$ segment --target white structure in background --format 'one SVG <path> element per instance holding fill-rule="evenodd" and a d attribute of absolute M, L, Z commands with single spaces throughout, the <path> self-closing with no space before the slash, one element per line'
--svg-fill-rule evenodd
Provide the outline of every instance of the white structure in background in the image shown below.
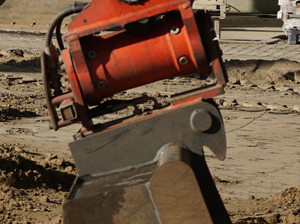
<path fill-rule="evenodd" d="M 220 39 L 221 35 L 220 19 L 225 19 L 226 15 L 227 5 L 227 0 L 195 0 L 193 4 L 193 9 L 196 10 L 203 9 L 209 11 L 216 12 L 219 14 L 213 17 L 214 21 L 214 25 L 216 33 L 218 39 Z"/>
<path fill-rule="evenodd" d="M 195 0 L 193 4 L 193 9 L 202 9 L 215 12 L 219 12 L 219 19 L 225 19 L 226 15 L 226 13 L 227 7 L 226 9 L 227 0 Z"/>
<path fill-rule="evenodd" d="M 280 7 L 280 11 L 277 14 L 277 18 L 283 20 L 283 29 L 287 36 L 288 34 L 288 43 L 291 44 L 296 44 L 300 43 L 299 37 L 300 35 L 300 0 L 279 0 L 278 3 Z"/>

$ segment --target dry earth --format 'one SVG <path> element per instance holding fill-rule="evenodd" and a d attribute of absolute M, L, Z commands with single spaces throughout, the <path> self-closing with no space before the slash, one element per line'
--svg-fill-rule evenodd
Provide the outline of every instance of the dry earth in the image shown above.
<path fill-rule="evenodd" d="M 264 60 L 252 60 L 242 61 L 228 59 L 226 63 L 230 79 L 225 95 L 219 97 L 215 100 L 219 105 L 225 121 L 228 143 L 228 155 L 226 161 L 217 161 L 211 153 L 207 150 L 207 160 L 215 181 L 233 222 L 237 224 L 252 223 L 264 223 L 273 224 L 277 223 L 294 224 L 300 223 L 300 179 L 299 175 L 300 167 L 300 86 L 299 81 L 300 63 L 283 60 L 272 61 Z M 0 50 L 0 123 L 0 223 L 60 223 L 60 207 L 76 174 L 75 167 L 69 152 L 67 144 L 72 141 L 72 136 L 80 128 L 79 124 L 64 128 L 56 132 L 48 129 L 48 120 L 45 106 L 38 54 L 34 51 L 14 50 Z M 166 102 L 171 94 L 193 87 L 213 83 L 213 78 L 204 81 L 195 76 L 190 78 L 178 77 L 121 93 L 118 97 L 127 98 L 140 95 L 146 92 L 156 97 L 162 102 Z M 109 119 L 108 116 L 100 119 Z"/>

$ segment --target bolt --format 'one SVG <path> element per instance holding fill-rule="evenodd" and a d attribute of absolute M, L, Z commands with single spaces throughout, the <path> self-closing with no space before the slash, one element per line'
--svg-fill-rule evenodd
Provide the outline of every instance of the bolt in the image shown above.
<path fill-rule="evenodd" d="M 173 34 L 178 34 L 180 31 L 179 27 L 175 26 L 173 26 L 172 28 L 171 26 L 170 33 Z"/>
<path fill-rule="evenodd" d="M 203 132 L 207 131 L 211 128 L 212 124 L 212 118 L 210 114 L 206 111 L 202 109 L 197 109 L 192 112 L 190 120 L 190 123 L 192 130 L 199 132 Z"/>
<path fill-rule="evenodd" d="M 97 85 L 98 90 L 99 89 L 103 89 L 106 85 L 106 83 L 102 80 L 100 80 Z"/>
<path fill-rule="evenodd" d="M 62 55 L 61 57 L 60 55 L 58 59 L 60 64 L 63 64 L 64 62 Z"/>
<path fill-rule="evenodd" d="M 180 57 L 178 61 L 180 65 L 186 65 L 189 61 L 189 59 L 185 56 L 181 56 L 183 57 Z"/>
<path fill-rule="evenodd" d="M 91 59 L 96 57 L 96 52 L 94 51 L 89 51 L 88 53 L 88 57 L 91 58 Z"/>

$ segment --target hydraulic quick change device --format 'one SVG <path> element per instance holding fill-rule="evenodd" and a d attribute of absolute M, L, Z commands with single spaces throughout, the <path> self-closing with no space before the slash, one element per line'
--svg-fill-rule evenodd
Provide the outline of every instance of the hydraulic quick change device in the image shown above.
<path fill-rule="evenodd" d="M 59 13 L 50 26 L 46 39 L 45 49 L 42 55 L 42 65 L 48 110 L 51 118 L 51 128 L 56 129 L 75 123 L 81 123 L 82 127 L 75 137 L 75 141 L 69 144 L 79 174 L 63 207 L 64 223 L 168 223 L 173 224 L 180 223 L 230 223 L 229 217 L 219 196 L 204 159 L 203 147 L 208 147 L 221 160 L 225 159 L 226 151 L 226 143 L 224 127 L 221 115 L 216 105 L 211 98 L 221 94 L 228 79 L 218 44 L 209 14 L 203 10 L 193 11 L 192 6 L 193 1 L 187 0 L 93 0 L 89 3 L 77 3 Z M 177 76 L 184 76 L 195 72 L 203 79 L 210 75 L 215 77 L 215 84 L 203 86 L 171 96 L 170 105 L 162 107 L 155 98 L 146 95 L 137 98 L 122 100 L 109 99 L 116 93 L 157 81 Z M 131 115 L 117 118 L 107 122 L 98 122 L 97 117 L 117 112 L 130 106 L 136 109 Z M 73 21 L 68 25 L 68 29 L 62 38 L 61 29 L 63 19 L 73 14 Z M 152 109 L 143 113 L 137 106 L 147 102 L 152 102 Z M 55 32 L 60 51 L 56 50 L 52 42 Z"/>

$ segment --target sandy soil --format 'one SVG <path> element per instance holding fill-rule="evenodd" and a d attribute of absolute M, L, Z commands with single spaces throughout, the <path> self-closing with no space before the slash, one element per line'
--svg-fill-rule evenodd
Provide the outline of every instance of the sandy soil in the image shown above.
<path fill-rule="evenodd" d="M 300 180 L 299 176 L 300 164 L 300 104 L 299 63 L 283 60 L 272 61 L 262 60 L 251 60 L 243 61 L 228 59 L 226 63 L 230 79 L 225 95 L 219 97 L 215 100 L 219 105 L 224 118 L 228 142 L 228 155 L 226 161 L 219 161 L 208 151 L 206 152 L 208 163 L 222 198 L 233 222 L 237 224 L 252 223 L 280 223 L 293 224 L 300 223 Z M 56 132 L 48 129 L 48 120 L 47 113 L 44 103 L 43 88 L 40 73 L 38 53 L 21 50 L 0 50 L 0 123 L 0 223 L 60 223 L 60 207 L 76 174 L 76 170 L 68 149 L 68 143 L 72 141 L 72 136 L 81 126 L 75 125 L 64 128 Z M 214 79 L 204 81 L 195 76 L 191 78 L 178 77 L 135 89 L 119 94 L 123 98 L 138 96 L 146 92 L 164 102 L 168 100 L 169 95 L 189 88 L 212 83 Z M 100 119 L 109 119 L 108 116 Z"/>

